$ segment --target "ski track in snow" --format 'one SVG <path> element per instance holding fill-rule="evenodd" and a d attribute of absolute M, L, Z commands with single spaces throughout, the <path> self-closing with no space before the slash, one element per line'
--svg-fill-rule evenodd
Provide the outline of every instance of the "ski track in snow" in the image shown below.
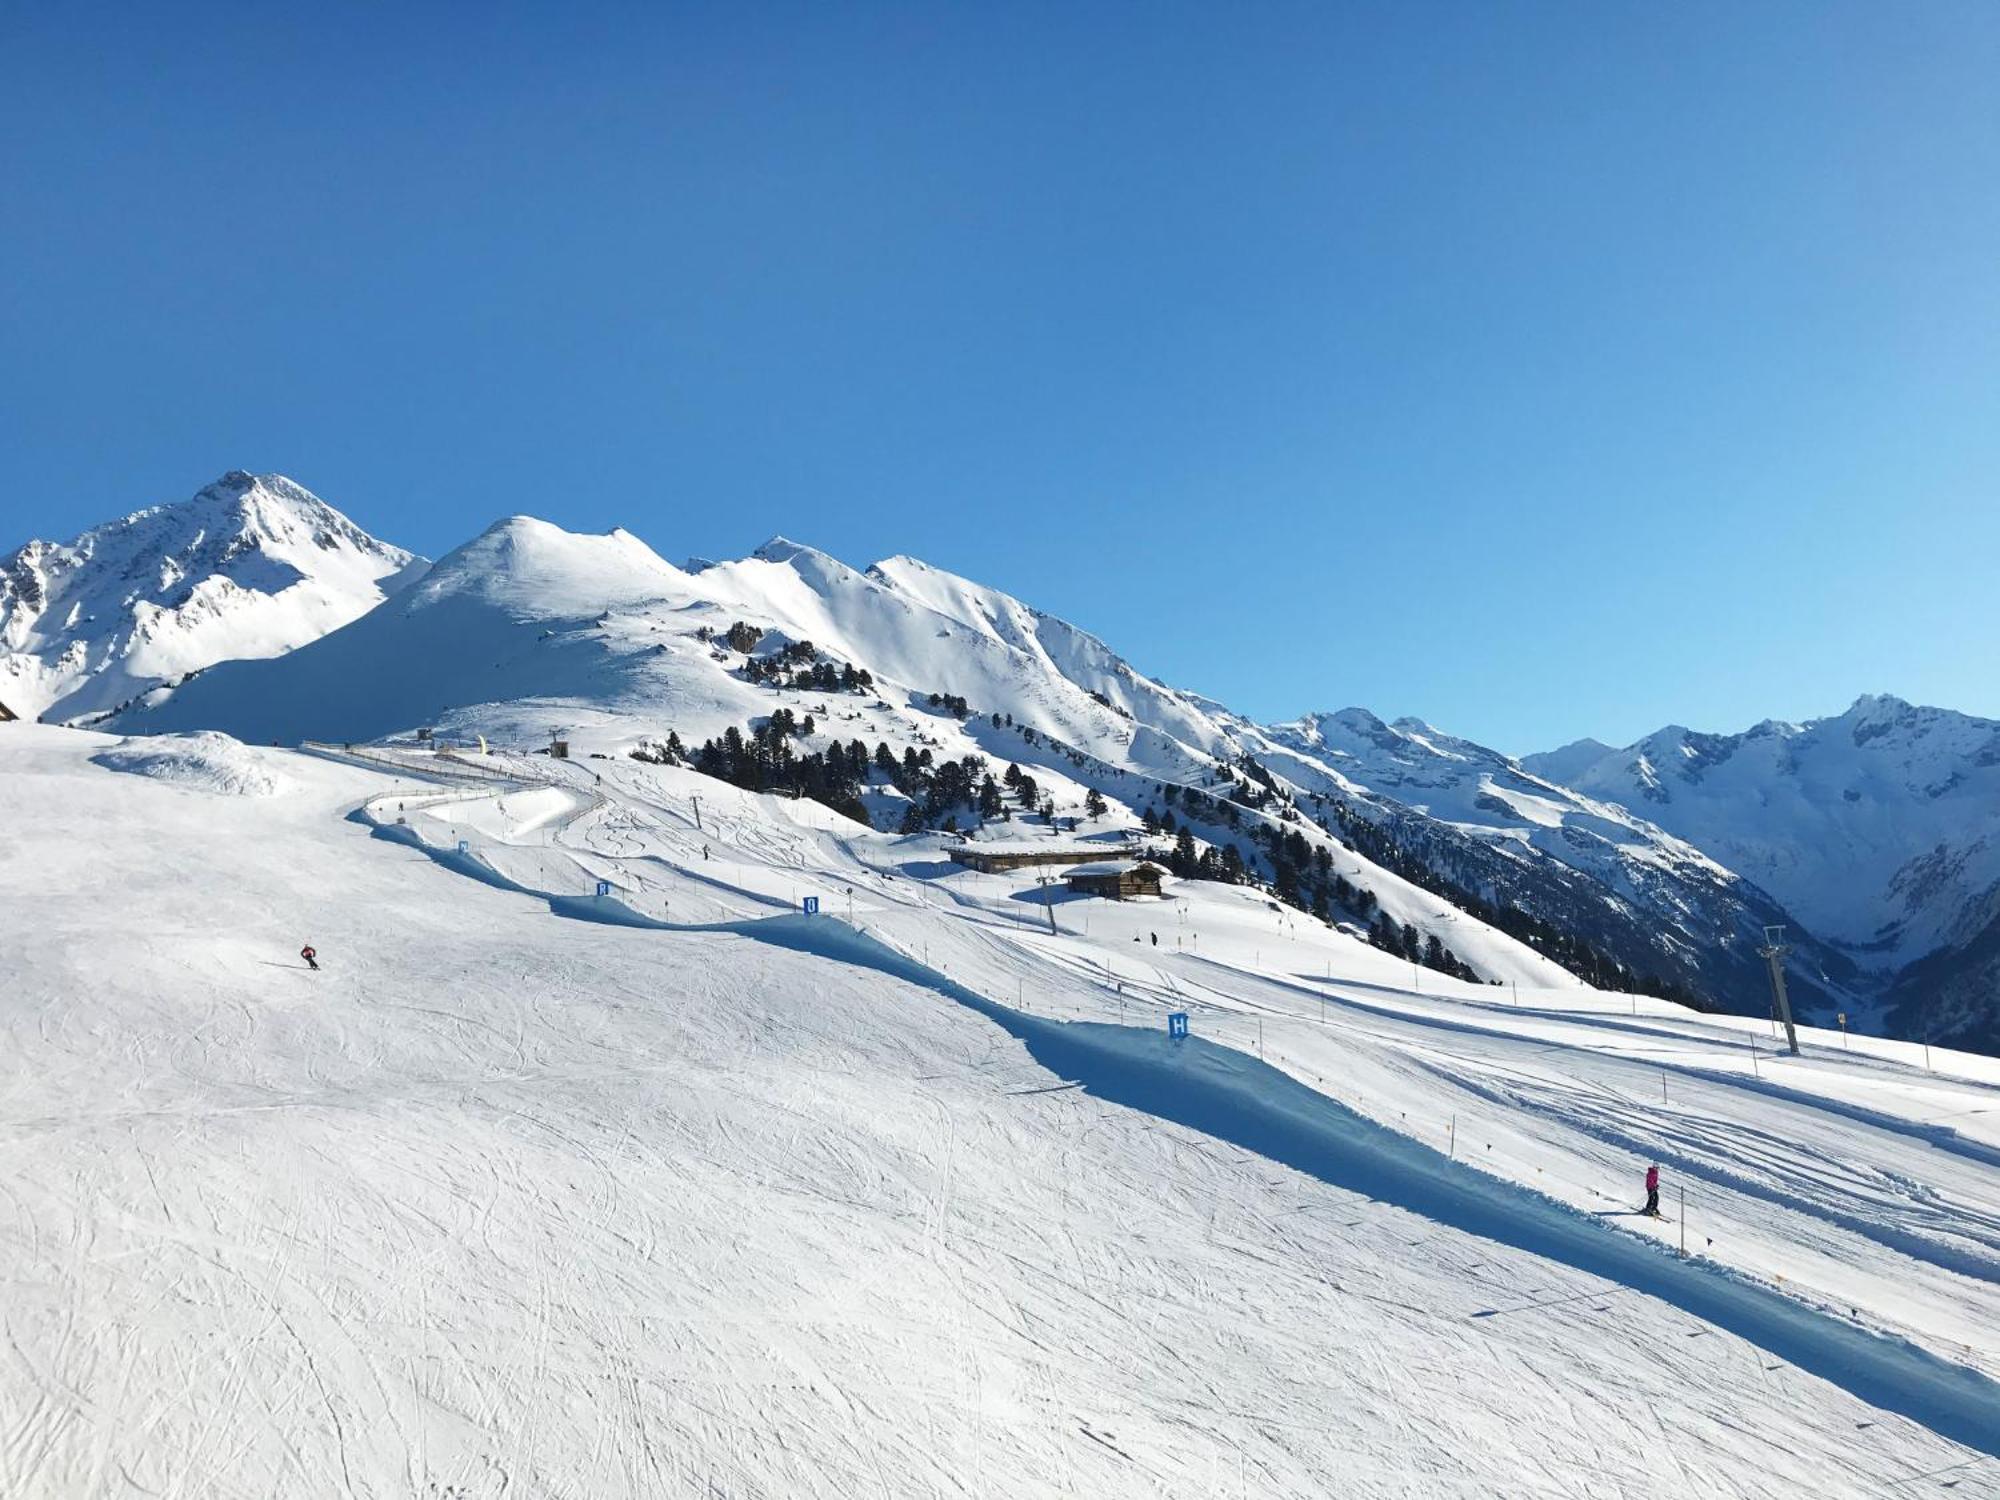
<path fill-rule="evenodd" d="M 609 1496 L 1851 1495 L 2000 1492 L 2000 1469 L 1946 1409 L 1978 1418 L 1985 1388 L 1971 1374 L 1928 1414 L 1972 1448 L 1682 1308 L 1687 1286 L 1790 1311 L 1808 1364 L 1826 1347 L 1916 1351 L 1963 1371 L 2000 1369 L 1994 1110 L 2000 1067 L 1943 1053 L 1936 1075 L 1810 1037 L 1805 1059 L 1751 1064 L 1747 1024 L 1582 991 L 1524 997 L 1437 980 L 1281 921 L 1240 892 L 1187 889 L 1186 906 L 1056 902 L 1053 935 L 1030 878 L 927 874 L 926 845 L 841 841 L 747 795 L 716 787 L 696 830 L 677 774 L 513 763 L 445 790 L 374 769 L 264 751 L 289 789 L 265 799 L 219 798 L 90 766 L 101 737 L 10 725 L 0 796 L 17 857 L 0 862 L 0 1273 L 0 1492 L 10 1496 Z M 1649 1156 L 1689 1189 L 1692 1262 L 1669 1254 L 1674 1224 L 1611 1230 L 1583 1216 L 1629 1197 Z M 1190 1010 L 1201 1045 L 1176 1051 L 1159 1034 L 1166 1010 Z M 768 921 L 810 892 L 829 915 Z M 1935 1143 L 1945 1116 L 1970 1150 Z"/>

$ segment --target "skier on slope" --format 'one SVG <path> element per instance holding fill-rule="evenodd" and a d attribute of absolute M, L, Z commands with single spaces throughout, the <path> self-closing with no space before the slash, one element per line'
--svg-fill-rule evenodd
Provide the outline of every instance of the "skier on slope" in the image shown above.
<path fill-rule="evenodd" d="M 1647 1199 L 1643 1212 L 1649 1216 L 1660 1217 L 1659 1202 L 1659 1182 L 1660 1174 L 1657 1164 L 1651 1164 L 1645 1175 L 1645 1186 L 1647 1193 Z"/>
<path fill-rule="evenodd" d="M 317 971 L 318 967 L 316 960 L 316 950 L 308 943 L 301 950 L 300 955 L 312 970 Z"/>

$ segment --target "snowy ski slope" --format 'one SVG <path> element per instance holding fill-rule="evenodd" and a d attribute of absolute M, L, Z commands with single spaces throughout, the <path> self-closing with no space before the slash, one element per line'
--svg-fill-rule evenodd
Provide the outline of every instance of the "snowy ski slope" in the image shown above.
<path fill-rule="evenodd" d="M 936 839 L 864 834 L 832 813 L 635 762 L 276 752 L 208 736 L 124 748 L 107 736 L 13 724 L 0 734 L 0 1111 L 0 1270 L 7 1282 L 0 1486 L 5 1495 L 699 1496 L 1852 1495 L 2000 1493 L 2000 1062 L 1812 1031 L 1800 1060 L 1776 1057 L 1767 1027 L 1580 988 L 1461 986 L 1234 889 L 1180 883 L 1159 903 L 1063 900 L 1032 879 L 959 871 Z M 1645 1162 L 1658 1159 L 1685 1224 L 1631 1217 Z M 1191 1015 L 1192 1042 L 1165 1040 L 1172 1010 Z"/>

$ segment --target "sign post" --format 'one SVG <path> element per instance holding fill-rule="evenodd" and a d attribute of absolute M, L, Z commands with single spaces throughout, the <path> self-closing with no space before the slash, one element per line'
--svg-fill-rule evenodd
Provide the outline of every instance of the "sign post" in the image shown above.
<path fill-rule="evenodd" d="M 1176 1012 L 1169 1014 L 1167 1021 L 1170 1040 L 1179 1041 L 1186 1039 L 1189 1034 L 1189 1018 L 1186 1012 Z"/>
<path fill-rule="evenodd" d="M 609 896 L 611 889 L 611 882 L 601 879 L 596 882 L 595 894 L 599 899 Z"/>
<path fill-rule="evenodd" d="M 816 896 L 807 896 L 802 899 L 802 910 L 804 915 L 810 916 L 819 914 L 820 908 L 820 898 Z"/>

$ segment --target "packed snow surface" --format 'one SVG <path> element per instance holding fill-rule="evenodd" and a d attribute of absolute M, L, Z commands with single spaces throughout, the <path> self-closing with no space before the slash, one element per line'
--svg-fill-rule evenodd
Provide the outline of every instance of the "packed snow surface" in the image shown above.
<path fill-rule="evenodd" d="M 269 796 L 290 788 L 290 780 L 275 767 L 281 756 L 244 745 L 226 735 L 210 732 L 123 739 L 93 756 L 97 765 L 219 794 L 246 796 Z"/>
<path fill-rule="evenodd" d="M 97 763 L 114 742 L 72 730 L 0 727 L 0 1028 L 0 1318 L 0 1494 L 31 1496 L 1515 1496 L 1982 1494 L 2000 1488 L 2000 1062 L 1814 1031 L 1786 1058 L 1760 1025 L 1577 987 L 1464 985 L 1410 967 L 1239 888 L 1173 881 L 1163 902 L 1101 902 L 947 862 L 942 840 L 870 834 L 820 807 L 745 794 L 669 766 L 383 751 L 286 756 L 273 796 L 205 798 Z M 1646 1163 L 1664 1167 L 1668 1220 L 1633 1216 Z"/>

